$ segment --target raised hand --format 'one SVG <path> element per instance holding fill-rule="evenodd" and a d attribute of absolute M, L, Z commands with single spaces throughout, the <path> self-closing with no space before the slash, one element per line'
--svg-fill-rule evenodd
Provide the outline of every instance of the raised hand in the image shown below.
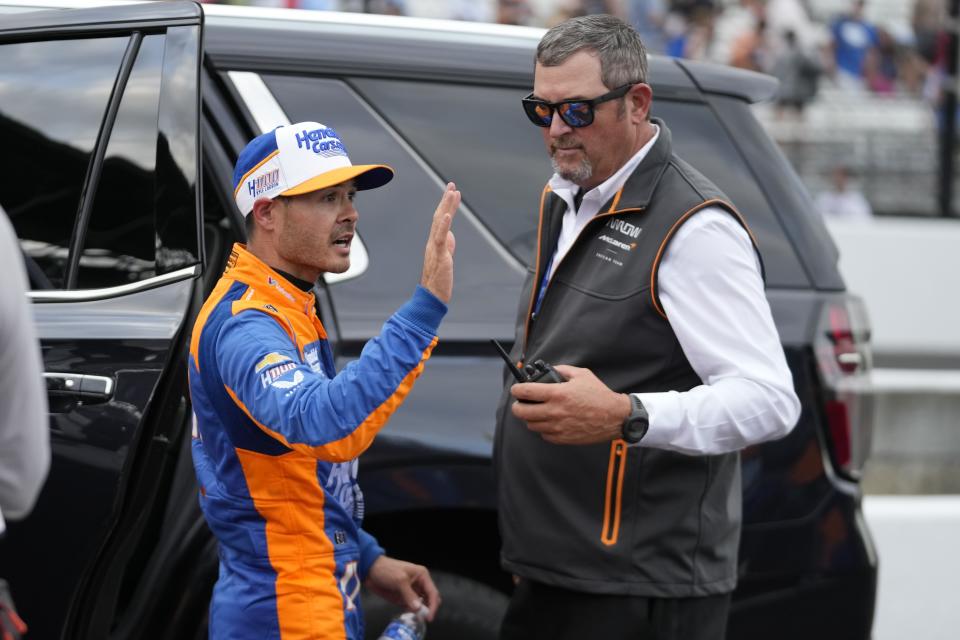
<path fill-rule="evenodd" d="M 449 182 L 434 214 L 425 251 L 422 276 L 420 284 L 426 288 L 444 303 L 448 303 L 452 295 L 453 281 L 453 257 L 455 250 L 455 239 L 451 229 L 452 220 L 460 204 L 461 196 L 454 183 Z"/>

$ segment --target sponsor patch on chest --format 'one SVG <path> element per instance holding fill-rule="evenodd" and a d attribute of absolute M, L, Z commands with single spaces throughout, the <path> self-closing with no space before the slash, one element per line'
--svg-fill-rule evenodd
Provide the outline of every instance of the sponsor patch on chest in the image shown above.
<path fill-rule="evenodd" d="M 637 240 L 643 231 L 641 227 L 617 218 L 612 218 L 603 228 L 602 232 L 596 237 L 594 257 L 603 262 L 618 267 L 623 267 L 625 260 L 638 246 Z"/>

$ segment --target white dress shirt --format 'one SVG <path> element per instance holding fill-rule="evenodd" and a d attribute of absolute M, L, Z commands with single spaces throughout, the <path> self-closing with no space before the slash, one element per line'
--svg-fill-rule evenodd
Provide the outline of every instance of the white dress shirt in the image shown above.
<path fill-rule="evenodd" d="M 698 455 L 720 454 L 786 435 L 794 426 L 800 414 L 800 404 L 765 294 L 759 261 L 747 232 L 728 212 L 718 207 L 707 207 L 682 224 L 669 244 L 660 265 L 658 276 L 659 299 L 688 361 L 704 383 L 690 390 L 635 394 L 649 413 L 649 430 L 639 445 Z M 568 204 L 556 250 L 551 263 L 550 278 L 590 218 L 619 190 L 653 146 L 660 133 L 657 127 L 654 137 L 608 180 L 584 194 L 579 211 L 573 205 L 578 186 L 555 174 L 550 181 L 551 189 Z"/>

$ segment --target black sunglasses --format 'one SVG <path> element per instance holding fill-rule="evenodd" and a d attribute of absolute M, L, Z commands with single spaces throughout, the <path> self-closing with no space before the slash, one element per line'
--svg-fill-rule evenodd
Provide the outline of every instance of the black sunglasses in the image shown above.
<path fill-rule="evenodd" d="M 629 89 L 637 83 L 628 83 L 612 90 L 594 99 L 582 100 L 571 100 L 553 103 L 533 98 L 533 93 L 522 99 L 522 105 L 527 116 L 534 125 L 541 127 L 547 127 L 551 126 L 555 109 L 566 124 L 574 128 L 589 126 L 594 120 L 594 110 L 596 106 L 602 103 L 619 98 L 626 94 Z"/>

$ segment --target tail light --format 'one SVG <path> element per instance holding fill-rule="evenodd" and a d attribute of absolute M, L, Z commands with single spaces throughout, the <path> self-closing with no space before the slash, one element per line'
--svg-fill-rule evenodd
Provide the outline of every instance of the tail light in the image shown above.
<path fill-rule="evenodd" d="M 864 305 L 858 297 L 843 296 L 825 303 L 822 311 L 814 344 L 819 371 L 824 387 L 824 413 L 832 457 L 839 471 L 852 478 L 859 479 L 870 452 L 872 437 L 873 401 L 869 381 L 871 362 L 869 323 Z"/>

